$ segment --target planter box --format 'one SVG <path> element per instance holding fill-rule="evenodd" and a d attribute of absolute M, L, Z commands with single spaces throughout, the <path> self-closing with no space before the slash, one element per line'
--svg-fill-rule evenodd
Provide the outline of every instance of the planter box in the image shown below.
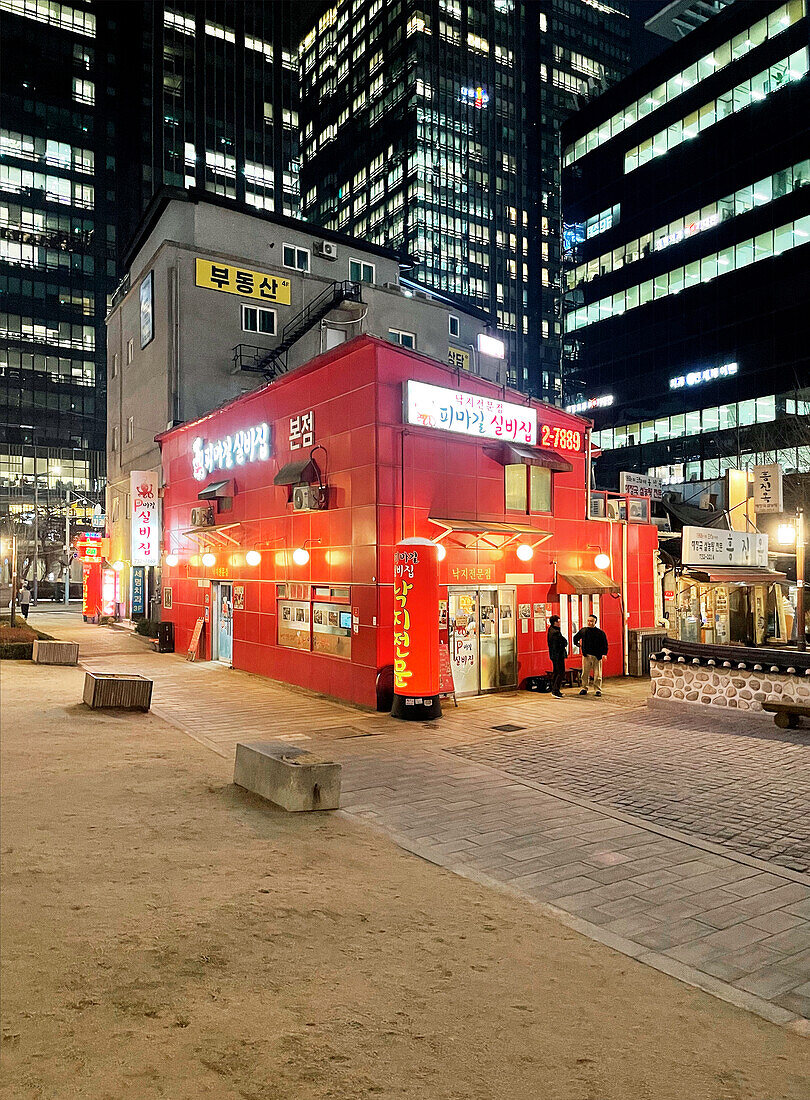
<path fill-rule="evenodd" d="M 303 750 L 276 743 L 237 743 L 233 782 L 291 812 L 338 809 L 340 800 L 341 765 L 318 757 Z"/>
<path fill-rule="evenodd" d="M 153 682 L 145 677 L 113 674 L 98 674 L 86 672 L 82 701 L 93 709 L 110 708 L 149 711 L 151 703 Z"/>
<path fill-rule="evenodd" d="M 32 658 L 35 664 L 67 665 L 74 666 L 78 663 L 79 647 L 78 643 L 59 641 L 51 641 L 38 639 L 33 642 Z"/>

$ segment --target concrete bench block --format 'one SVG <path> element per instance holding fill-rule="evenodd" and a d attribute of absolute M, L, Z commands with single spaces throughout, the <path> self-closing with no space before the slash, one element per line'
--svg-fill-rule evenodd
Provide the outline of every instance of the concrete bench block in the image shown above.
<path fill-rule="evenodd" d="M 78 643 L 60 641 L 35 639 L 33 643 L 32 659 L 34 663 L 75 666 L 78 662 L 79 648 Z"/>
<path fill-rule="evenodd" d="M 292 746 L 275 743 L 237 743 L 233 782 L 291 812 L 338 809 L 340 801 L 341 765 Z"/>
<path fill-rule="evenodd" d="M 150 709 L 153 683 L 150 679 L 135 675 L 101 674 L 86 672 L 82 701 L 93 709 L 110 708 L 148 711 Z"/>

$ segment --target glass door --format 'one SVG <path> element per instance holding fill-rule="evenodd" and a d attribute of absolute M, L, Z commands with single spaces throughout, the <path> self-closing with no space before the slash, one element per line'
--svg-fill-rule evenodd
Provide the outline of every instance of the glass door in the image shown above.
<path fill-rule="evenodd" d="M 499 614 L 498 623 L 498 679 L 497 686 L 501 688 L 517 686 L 517 650 L 516 589 L 500 587 L 498 591 Z"/>
<path fill-rule="evenodd" d="M 478 593 L 476 589 L 450 589 L 448 594 L 449 598 L 449 635 L 451 666 L 456 695 L 477 695 L 479 691 L 479 641 L 478 637 L 479 611 Z"/>
<path fill-rule="evenodd" d="M 213 658 L 226 665 L 232 666 L 232 640 L 233 630 L 232 607 L 232 585 L 228 583 L 218 583 L 215 587 L 215 621 L 213 634 L 216 644 L 216 651 Z"/>
<path fill-rule="evenodd" d="M 481 588 L 479 592 L 480 683 L 480 691 L 485 692 L 497 689 L 499 680 L 498 673 L 499 605 L 497 588 Z"/>

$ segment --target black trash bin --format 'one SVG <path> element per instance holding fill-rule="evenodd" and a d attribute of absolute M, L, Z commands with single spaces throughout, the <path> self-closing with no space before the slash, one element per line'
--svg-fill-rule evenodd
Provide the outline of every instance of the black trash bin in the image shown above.
<path fill-rule="evenodd" d="M 158 623 L 158 652 L 163 653 L 171 653 L 175 651 L 174 628 L 174 622 L 170 621 Z"/>

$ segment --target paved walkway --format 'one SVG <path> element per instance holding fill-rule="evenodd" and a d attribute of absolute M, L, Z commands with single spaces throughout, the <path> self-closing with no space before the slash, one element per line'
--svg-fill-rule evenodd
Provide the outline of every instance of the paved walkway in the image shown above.
<path fill-rule="evenodd" d="M 807 869 L 806 806 L 810 737 L 776 731 L 763 716 L 718 716 L 645 706 L 646 685 L 627 680 L 608 683 L 603 700 L 573 696 L 559 703 L 523 692 L 466 700 L 437 722 L 410 725 L 212 664 L 188 664 L 179 657 L 156 654 L 123 632 L 80 625 L 64 616 L 49 623 L 50 632 L 79 640 L 82 664 L 99 671 L 139 671 L 155 679 L 154 711 L 227 759 L 239 740 L 304 741 L 344 762 L 344 811 L 381 829 L 408 850 L 460 874 L 518 892 L 549 909 L 570 926 L 626 954 L 778 1022 L 810 1030 L 810 878 Z"/>

